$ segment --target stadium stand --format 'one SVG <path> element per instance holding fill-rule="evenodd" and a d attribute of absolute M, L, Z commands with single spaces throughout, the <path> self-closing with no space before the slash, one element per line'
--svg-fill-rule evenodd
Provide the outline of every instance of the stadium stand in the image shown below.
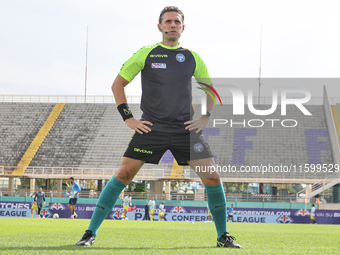
<path fill-rule="evenodd" d="M 0 148 L 1 153 L 0 156 L 0 165 L 5 166 L 17 166 L 20 160 L 46 120 L 55 105 L 48 103 L 43 104 L 35 103 L 0 103 L 0 123 L 1 121 L 0 130 L 0 135 L 1 139 Z"/>
<path fill-rule="evenodd" d="M 325 117 L 322 106 L 318 105 L 309 105 L 305 107 L 311 112 L 312 116 L 306 116 L 294 106 L 287 106 L 287 119 L 294 119 L 299 123 L 295 128 L 283 127 L 280 122 L 285 118 L 281 114 L 281 108 L 279 105 L 275 112 L 268 116 L 256 116 L 247 109 L 245 111 L 245 115 L 238 116 L 232 115 L 232 105 L 216 106 L 211 119 L 217 119 L 228 120 L 227 124 L 216 125 L 213 129 L 213 123 L 210 121 L 204 133 L 211 147 L 216 159 L 217 164 L 226 166 L 232 163 L 239 171 L 241 166 L 251 166 L 272 165 L 281 166 L 279 165 L 289 166 L 320 163 L 327 164 L 333 163 L 333 160 Z M 221 175 L 229 178 L 279 178 L 283 180 L 288 179 L 323 179 L 328 175 L 324 173 L 310 173 L 300 172 L 298 169 L 289 173 L 252 173 L 228 172 Z M 256 106 L 257 109 L 268 109 L 270 106 Z M 285 121 L 284 125 L 294 125 L 293 122 Z M 281 121 L 266 121 L 266 119 L 276 119 Z M 263 127 L 250 127 L 253 126 L 261 126 L 263 123 Z M 250 119 L 255 121 L 248 122 Z M 271 126 L 274 122 L 274 128 Z M 200 108 L 199 104 L 196 108 Z"/>
<path fill-rule="evenodd" d="M 310 105 L 306 106 L 313 116 L 306 116 L 294 106 L 288 106 L 287 110 L 288 118 L 297 120 L 298 124 L 295 128 L 284 127 L 281 123 L 284 118 L 281 114 L 279 105 L 274 113 L 268 116 L 256 116 L 246 108 L 245 115 L 239 116 L 232 115 L 232 105 L 216 106 L 211 119 L 228 120 L 227 124 L 216 125 L 215 129 L 211 120 L 203 133 L 210 145 L 217 163 L 221 166 L 233 165 L 240 171 L 240 166 L 281 165 L 288 166 L 320 163 L 327 164 L 333 163 L 333 159 L 324 111 L 322 105 Z M 124 151 L 134 131 L 127 128 L 116 110 L 115 104 L 89 104 L 67 103 L 39 148 L 30 164 L 30 167 L 51 167 L 105 169 L 117 169 Z M 16 166 L 56 104 L 44 103 L 1 103 L 1 137 L 3 141 L 0 145 L 3 152 L 0 156 L 0 166 Z M 288 173 L 234 172 L 221 173 L 221 177 L 233 182 L 256 182 L 262 180 L 268 182 L 292 182 L 292 180 L 303 183 L 307 181 L 316 182 L 327 177 L 327 173 L 307 173 L 298 169 Z M 147 170 L 159 170 L 159 174 L 152 173 L 153 179 L 176 179 L 181 178 L 194 179 L 198 177 L 187 167 L 182 168 L 176 164 L 171 153 L 167 151 L 161 160 L 160 165 L 145 164 L 142 171 L 138 174 L 142 179 Z M 140 116 L 141 112 L 138 104 L 129 104 L 135 116 Z M 257 109 L 268 109 L 269 105 L 256 106 Z M 197 104 L 195 113 L 200 113 L 201 107 Z M 293 121 L 285 121 L 284 125 L 294 125 Z M 270 122 L 265 119 L 279 119 L 280 121 Z M 112 175 L 113 171 L 109 171 L 108 175 Z"/>

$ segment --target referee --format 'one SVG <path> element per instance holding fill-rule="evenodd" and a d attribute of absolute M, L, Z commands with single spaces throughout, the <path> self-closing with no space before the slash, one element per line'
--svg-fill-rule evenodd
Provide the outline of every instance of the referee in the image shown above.
<path fill-rule="evenodd" d="M 158 30 L 162 36 L 162 41 L 152 45 L 143 47 L 124 63 L 112 86 L 118 110 L 127 126 L 135 131 L 124 154 L 121 166 L 117 172 L 107 184 L 101 194 L 90 222 L 89 228 L 76 245 L 92 245 L 100 225 L 114 206 L 121 192 L 132 180 L 144 163 L 158 164 L 162 156 L 167 150 L 171 151 L 179 165 L 190 165 L 194 170 L 196 166 L 201 167 L 216 166 L 209 146 L 202 135 L 202 130 L 208 124 L 210 115 L 214 106 L 214 100 L 207 94 L 207 113 L 194 121 L 191 92 L 192 88 L 191 80 L 193 75 L 199 81 L 212 86 L 207 69 L 201 57 L 195 52 L 182 47 L 179 43 L 179 39 L 185 28 L 183 12 L 174 6 L 168 6 L 161 11 L 158 22 Z M 207 194 L 209 207 L 214 218 L 217 235 L 217 247 L 242 248 L 227 231 L 226 224 L 226 201 L 224 191 L 218 173 L 208 173 L 197 172 L 205 186 Z M 140 120 L 135 118 L 128 105 L 124 87 L 130 83 L 139 72 L 141 72 L 142 88 L 142 94 L 140 107 L 143 113 Z"/>
<path fill-rule="evenodd" d="M 43 201 L 44 201 L 44 205 L 46 204 L 45 199 L 45 193 L 43 192 L 41 186 L 38 191 L 36 193 L 34 198 L 34 202 L 35 200 L 38 208 L 38 211 L 37 218 L 40 218 L 40 213 L 43 205 Z"/>

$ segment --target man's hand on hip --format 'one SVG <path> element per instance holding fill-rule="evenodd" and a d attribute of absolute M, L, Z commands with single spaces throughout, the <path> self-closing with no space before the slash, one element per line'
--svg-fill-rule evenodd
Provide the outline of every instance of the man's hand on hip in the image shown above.
<path fill-rule="evenodd" d="M 204 129 L 207 125 L 209 121 L 209 117 L 205 116 L 201 116 L 201 118 L 197 120 L 193 120 L 185 122 L 184 125 L 189 125 L 184 128 L 189 131 L 196 130 L 196 134 L 197 133 Z"/>
<path fill-rule="evenodd" d="M 153 125 L 152 123 L 148 121 L 144 121 L 136 120 L 136 119 L 132 117 L 133 118 L 126 119 L 125 122 L 127 125 L 129 127 L 134 130 L 140 134 L 147 133 L 151 131 L 150 127 L 146 126 L 146 124 L 151 126 Z"/>

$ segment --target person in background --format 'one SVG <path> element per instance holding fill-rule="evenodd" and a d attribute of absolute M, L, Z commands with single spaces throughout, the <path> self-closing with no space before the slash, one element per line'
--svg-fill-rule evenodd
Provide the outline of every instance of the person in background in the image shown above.
<path fill-rule="evenodd" d="M 149 220 L 150 222 L 149 208 L 148 201 L 146 201 L 146 205 L 144 207 L 144 212 L 145 212 L 144 216 L 143 221 L 145 220 Z"/>
<path fill-rule="evenodd" d="M 164 218 L 164 214 L 165 210 L 164 207 L 165 202 L 164 201 L 160 204 L 162 205 L 159 205 L 159 221 L 162 221 Z"/>
<path fill-rule="evenodd" d="M 36 212 L 36 216 L 40 215 L 38 213 L 38 209 L 37 204 L 35 199 L 31 206 L 31 217 L 33 217 L 33 210 L 37 211 Z"/>
<path fill-rule="evenodd" d="M 71 212 L 71 216 L 70 219 L 74 219 L 75 218 L 79 216 L 75 213 L 75 205 L 76 205 L 79 193 L 81 190 L 81 189 L 78 183 L 74 181 L 74 178 L 72 177 L 70 177 L 70 182 L 72 186 L 72 191 L 71 193 L 69 202 L 68 207 L 69 208 Z"/>
<path fill-rule="evenodd" d="M 310 216 L 310 222 L 311 220 L 310 224 L 317 224 L 316 220 L 315 219 L 315 212 L 316 210 L 314 204 L 312 204 L 312 206 Z"/>
<path fill-rule="evenodd" d="M 37 218 L 40 218 L 40 214 L 43 204 L 45 205 L 46 203 L 45 198 L 45 194 L 42 190 L 42 187 L 40 187 L 38 191 L 36 193 L 34 198 L 34 202 L 35 200 L 38 208 Z M 44 204 L 43 202 L 44 200 Z"/>
<path fill-rule="evenodd" d="M 228 210 L 227 214 L 228 214 L 227 222 L 230 222 L 228 221 L 233 220 L 234 211 L 233 204 L 231 204 L 231 206 Z"/>
<path fill-rule="evenodd" d="M 153 196 L 149 202 L 149 209 L 151 218 L 151 222 L 152 220 L 153 222 L 154 214 L 156 207 L 154 198 Z"/>
<path fill-rule="evenodd" d="M 123 218 L 125 218 L 127 214 L 129 207 L 129 206 L 133 205 L 131 203 L 132 200 L 130 192 L 127 197 L 126 195 L 125 197 L 122 201 L 122 206 L 124 210 L 122 217 Z"/>

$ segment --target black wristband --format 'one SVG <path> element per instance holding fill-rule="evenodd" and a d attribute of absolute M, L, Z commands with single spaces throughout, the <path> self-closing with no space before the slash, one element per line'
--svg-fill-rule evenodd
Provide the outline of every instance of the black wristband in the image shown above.
<path fill-rule="evenodd" d="M 120 104 L 117 108 L 123 119 L 125 122 L 125 120 L 130 118 L 133 117 L 133 116 L 129 107 L 127 103 L 123 103 L 121 104 Z"/>

